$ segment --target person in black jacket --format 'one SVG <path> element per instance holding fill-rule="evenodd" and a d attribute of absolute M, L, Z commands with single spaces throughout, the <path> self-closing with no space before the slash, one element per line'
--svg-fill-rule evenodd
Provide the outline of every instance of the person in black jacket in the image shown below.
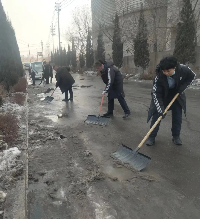
<path fill-rule="evenodd" d="M 35 85 L 35 76 L 36 74 L 34 70 L 32 69 L 30 69 L 31 75 L 31 76 L 33 83 L 32 85 Z"/>
<path fill-rule="evenodd" d="M 101 77 L 103 81 L 106 85 L 105 89 L 102 94 L 108 93 L 108 109 L 107 113 L 104 114 L 104 116 L 109 116 L 113 115 L 114 105 L 114 99 L 117 98 L 120 104 L 123 109 L 125 114 L 123 117 L 124 118 L 128 117 L 130 115 L 130 111 L 128 106 L 124 98 L 125 96 L 123 89 L 123 80 L 121 72 L 116 68 L 113 65 L 113 63 L 103 62 L 100 60 L 95 63 L 95 65 L 96 69 L 101 72 Z"/>
<path fill-rule="evenodd" d="M 49 73 L 50 79 L 51 77 L 50 83 L 52 83 L 53 76 L 53 72 L 52 63 L 51 61 L 49 62 L 50 68 L 50 75 Z"/>
<path fill-rule="evenodd" d="M 74 78 L 73 78 L 69 72 L 70 70 L 70 68 L 65 66 L 64 67 L 60 67 L 54 64 L 53 69 L 57 72 L 55 78 L 56 76 L 56 87 L 60 87 L 60 89 L 62 93 L 65 93 L 65 99 L 62 100 L 67 102 L 68 100 L 73 101 L 73 95 L 72 86 L 75 82 Z M 70 99 L 68 99 L 68 91 L 70 94 Z"/>
<path fill-rule="evenodd" d="M 173 56 L 169 56 L 162 59 L 156 68 L 156 76 L 153 83 L 152 95 L 152 99 L 151 104 L 149 109 L 147 123 L 152 117 L 151 128 L 153 125 L 160 116 L 163 116 L 164 110 L 171 101 L 176 94 L 179 93 L 178 97 L 172 105 L 169 110 L 172 110 L 172 137 L 173 135 L 172 141 L 177 145 L 182 145 L 182 142 L 180 138 L 180 134 L 182 121 L 182 109 L 186 114 L 186 97 L 184 92 L 187 87 L 191 84 L 195 77 L 195 73 L 188 67 L 184 65 L 178 63 L 177 59 Z M 155 138 L 156 138 L 160 123 L 159 123 L 150 135 L 146 143 L 147 146 L 151 146 L 155 144 Z"/>
<path fill-rule="evenodd" d="M 43 73 L 44 71 L 43 76 L 43 80 L 45 77 L 46 83 L 47 84 L 49 84 L 49 76 L 50 78 L 53 74 L 53 71 L 51 65 L 46 63 L 46 61 L 44 61 L 43 64 Z"/>

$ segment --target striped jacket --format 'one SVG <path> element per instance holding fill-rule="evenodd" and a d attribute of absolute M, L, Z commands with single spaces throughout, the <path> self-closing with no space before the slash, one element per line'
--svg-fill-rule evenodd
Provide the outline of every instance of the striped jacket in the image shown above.
<path fill-rule="evenodd" d="M 153 88 L 151 93 L 152 97 L 152 99 L 148 114 L 147 122 L 149 121 L 152 116 L 156 111 L 161 114 L 164 112 L 164 101 L 167 96 L 169 91 L 169 87 L 167 79 L 167 76 L 164 75 L 158 64 L 156 68 L 156 76 L 153 83 Z M 174 77 L 176 84 L 175 88 L 178 94 L 179 93 L 180 94 L 177 99 L 182 107 L 184 111 L 185 115 L 186 113 L 186 97 L 184 92 L 187 88 L 193 81 L 194 80 L 196 75 L 195 74 L 188 66 L 180 64 L 177 65 L 175 72 L 175 77 Z"/>
<path fill-rule="evenodd" d="M 112 62 L 105 62 L 103 71 L 101 71 L 101 77 L 103 81 L 106 85 L 105 92 L 108 93 L 108 97 L 112 99 L 117 98 L 121 95 L 124 97 L 123 84 L 123 80 L 121 72 L 115 67 L 114 67 Z"/>

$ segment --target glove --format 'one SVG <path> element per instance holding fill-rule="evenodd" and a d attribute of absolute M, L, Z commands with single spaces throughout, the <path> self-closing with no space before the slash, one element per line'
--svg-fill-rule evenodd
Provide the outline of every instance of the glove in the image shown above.
<path fill-rule="evenodd" d="M 103 96 L 104 94 L 108 92 L 104 90 L 102 93 Z"/>

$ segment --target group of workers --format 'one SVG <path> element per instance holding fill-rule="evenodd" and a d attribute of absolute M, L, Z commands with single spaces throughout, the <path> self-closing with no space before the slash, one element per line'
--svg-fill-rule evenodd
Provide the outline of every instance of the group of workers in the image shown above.
<path fill-rule="evenodd" d="M 150 127 L 152 127 L 157 120 L 161 116 L 165 118 L 164 111 L 167 106 L 171 101 L 176 94 L 179 93 L 179 95 L 170 108 L 172 112 L 172 140 L 175 145 L 182 145 L 182 140 L 181 142 L 180 136 L 182 120 L 182 111 L 186 112 L 186 97 L 184 92 L 186 88 L 190 85 L 195 78 L 195 74 L 187 65 L 179 64 L 176 58 L 172 56 L 169 56 L 162 59 L 156 68 L 152 91 L 151 93 L 152 97 L 151 103 L 149 108 L 147 122 L 152 118 Z M 118 99 L 119 102 L 124 112 L 124 119 L 130 116 L 130 110 L 126 102 L 125 98 L 125 94 L 123 88 L 123 80 L 121 72 L 111 63 L 99 60 L 95 64 L 96 70 L 100 72 L 102 80 L 105 84 L 105 88 L 102 93 L 102 95 L 108 93 L 108 108 L 107 112 L 103 116 L 109 117 L 113 116 L 114 106 L 114 99 Z M 61 92 L 65 93 L 65 97 L 62 101 L 73 101 L 73 95 L 72 86 L 75 82 L 74 78 L 71 76 L 69 67 L 60 67 L 57 65 L 53 65 L 53 68 L 56 72 L 56 87 L 60 87 Z M 46 79 L 46 83 L 49 84 L 49 78 L 50 76 L 52 81 L 53 73 L 51 63 L 47 64 L 45 62 L 44 66 L 44 70 L 43 79 Z M 146 146 L 151 146 L 155 144 L 155 139 L 159 130 L 160 122 L 150 135 L 146 142 Z M 68 98 L 68 91 L 70 94 L 70 98 Z"/>

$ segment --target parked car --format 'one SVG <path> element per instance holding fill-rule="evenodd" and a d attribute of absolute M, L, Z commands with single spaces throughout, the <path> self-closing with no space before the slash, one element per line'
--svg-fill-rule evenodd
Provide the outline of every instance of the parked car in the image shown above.
<path fill-rule="evenodd" d="M 24 63 L 24 69 L 27 70 L 29 69 L 30 65 L 30 63 Z"/>
<path fill-rule="evenodd" d="M 41 62 L 34 62 L 32 63 L 31 64 L 31 71 L 34 71 L 35 73 L 35 78 L 38 79 L 42 79 L 43 73 L 43 63 Z"/>

